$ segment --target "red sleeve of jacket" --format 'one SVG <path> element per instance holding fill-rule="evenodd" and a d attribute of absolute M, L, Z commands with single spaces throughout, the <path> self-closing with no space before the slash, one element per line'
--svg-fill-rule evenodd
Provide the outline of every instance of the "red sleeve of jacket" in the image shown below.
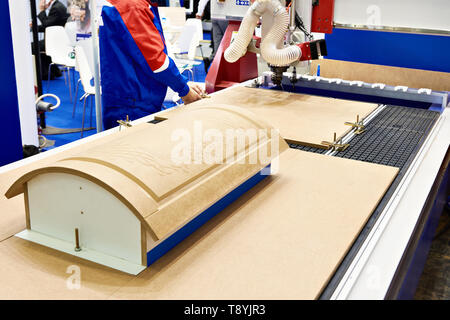
<path fill-rule="evenodd" d="M 159 32 L 153 22 L 154 16 L 150 9 L 150 8 L 134 8 L 125 12 L 121 13 L 122 18 L 131 35 L 148 63 L 152 71 L 156 71 L 163 66 L 167 56 L 164 51 L 164 44 Z"/>

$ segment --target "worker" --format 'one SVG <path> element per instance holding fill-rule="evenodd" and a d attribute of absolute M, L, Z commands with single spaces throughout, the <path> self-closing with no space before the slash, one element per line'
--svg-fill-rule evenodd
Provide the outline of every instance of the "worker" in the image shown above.
<path fill-rule="evenodd" d="M 186 105 L 200 99 L 204 94 L 203 88 L 195 84 L 188 83 L 186 78 L 182 76 L 173 60 L 168 56 L 157 6 L 148 0 L 107 0 L 112 6 L 104 6 L 100 26 L 100 57 L 104 130 L 117 126 L 117 121 L 125 119 L 128 115 L 131 121 L 159 111 L 160 112 L 168 87 L 177 92 Z"/>
<path fill-rule="evenodd" d="M 38 32 L 45 32 L 46 27 L 57 26 L 62 26 L 64 27 L 69 17 L 66 6 L 58 0 L 49 0 L 48 2 L 45 0 L 40 0 L 39 5 L 40 12 L 37 17 L 41 21 L 41 25 L 38 26 Z"/>

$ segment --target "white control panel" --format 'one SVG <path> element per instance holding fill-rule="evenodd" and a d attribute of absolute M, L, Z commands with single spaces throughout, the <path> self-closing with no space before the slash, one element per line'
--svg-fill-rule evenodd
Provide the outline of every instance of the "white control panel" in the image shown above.
<path fill-rule="evenodd" d="M 232 20 L 236 20 L 240 21 L 245 15 L 251 5 L 251 0 L 211 0 L 211 16 L 213 19 Z M 297 14 L 301 17 L 307 30 L 309 31 L 311 27 L 312 4 L 312 0 L 294 0 Z M 285 0 L 279 0 L 284 6 Z"/>
<path fill-rule="evenodd" d="M 250 0 L 211 0 L 211 16 L 213 19 L 232 20 L 242 20 L 247 11 L 251 4 Z"/>

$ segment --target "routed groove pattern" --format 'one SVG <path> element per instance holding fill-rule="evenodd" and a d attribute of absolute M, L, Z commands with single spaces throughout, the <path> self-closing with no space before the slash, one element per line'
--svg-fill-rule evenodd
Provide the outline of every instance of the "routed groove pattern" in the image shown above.
<path fill-rule="evenodd" d="M 164 121 L 164 119 L 155 119 L 150 121 L 147 123 L 153 124 L 157 124 Z"/>

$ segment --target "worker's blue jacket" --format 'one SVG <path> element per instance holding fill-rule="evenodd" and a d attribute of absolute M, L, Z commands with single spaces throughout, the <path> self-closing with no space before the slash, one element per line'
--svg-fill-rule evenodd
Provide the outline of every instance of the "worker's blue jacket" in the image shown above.
<path fill-rule="evenodd" d="M 102 19 L 99 36 L 100 40 L 100 54 L 103 118 L 103 123 L 105 130 L 118 125 L 116 120 L 124 120 L 128 114 L 131 121 L 161 110 L 168 86 L 178 93 L 181 97 L 187 95 L 189 91 L 186 78 L 180 74 L 173 60 L 168 57 L 157 7 L 148 0 L 107 0 L 114 6 L 110 7 L 104 6 L 102 13 Z"/>

